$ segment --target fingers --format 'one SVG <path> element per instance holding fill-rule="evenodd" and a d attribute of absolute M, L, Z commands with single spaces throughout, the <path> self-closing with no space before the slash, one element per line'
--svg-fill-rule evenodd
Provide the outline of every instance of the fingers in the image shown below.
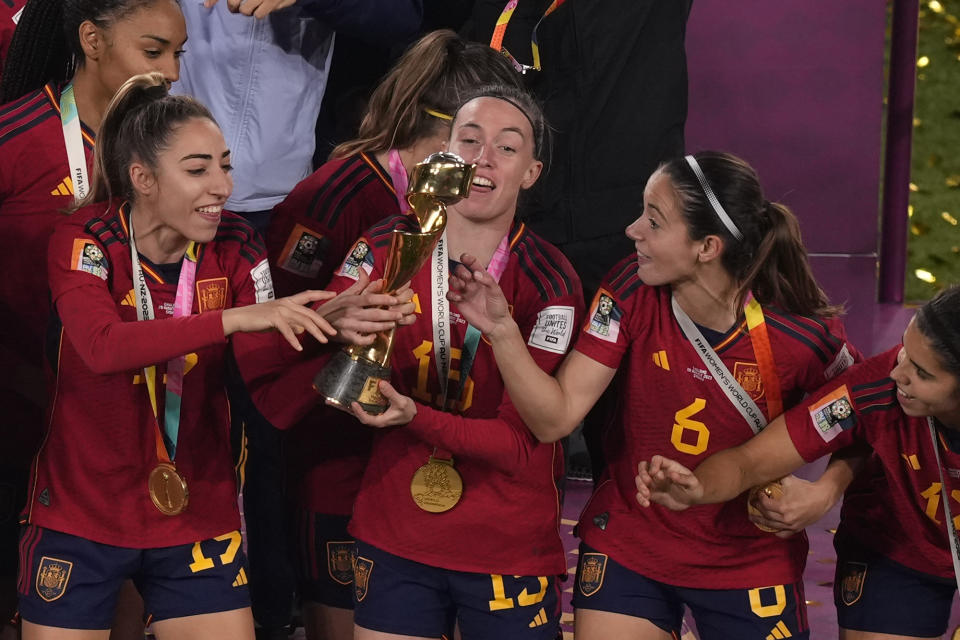
<path fill-rule="evenodd" d="M 483 270 L 483 266 L 479 259 L 472 255 L 467 253 L 463 253 L 460 260 L 461 264 L 472 272 Z"/>
<path fill-rule="evenodd" d="M 336 297 L 336 292 L 321 290 L 305 290 L 296 294 L 283 298 L 295 304 L 303 306 L 315 302 L 328 300 Z"/>

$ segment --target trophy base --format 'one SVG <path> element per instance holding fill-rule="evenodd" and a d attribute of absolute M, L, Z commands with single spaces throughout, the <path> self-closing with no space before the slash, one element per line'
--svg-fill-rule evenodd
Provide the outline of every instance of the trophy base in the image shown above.
<path fill-rule="evenodd" d="M 363 409 L 370 414 L 379 415 L 387 409 L 388 403 L 379 390 L 379 380 L 390 380 L 391 369 L 362 358 L 354 358 L 342 350 L 337 352 L 326 366 L 314 377 L 313 388 L 333 406 L 345 411 L 349 412 L 353 402 L 358 402 Z"/>

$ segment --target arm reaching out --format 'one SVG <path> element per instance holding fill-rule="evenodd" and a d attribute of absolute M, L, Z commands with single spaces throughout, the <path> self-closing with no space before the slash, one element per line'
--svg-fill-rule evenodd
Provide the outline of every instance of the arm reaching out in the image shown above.
<path fill-rule="evenodd" d="M 574 350 L 569 353 L 554 377 L 542 370 L 532 356 L 518 326 L 511 316 L 509 306 L 498 283 L 472 255 L 464 254 L 461 258 L 462 263 L 451 276 L 449 297 L 463 317 L 485 335 L 492 346 L 499 370 L 516 409 L 537 439 L 542 442 L 554 442 L 570 434 L 594 404 L 613 378 L 615 371 Z"/>

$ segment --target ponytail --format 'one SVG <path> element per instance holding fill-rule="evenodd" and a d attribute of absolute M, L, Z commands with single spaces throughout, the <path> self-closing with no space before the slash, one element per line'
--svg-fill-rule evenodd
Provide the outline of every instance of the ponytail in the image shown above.
<path fill-rule="evenodd" d="M 768 202 L 764 197 L 756 172 L 743 160 L 731 154 L 707 151 L 694 154 L 704 178 L 724 210 L 740 233 L 740 238 L 735 237 L 720 219 L 692 167 L 682 158 L 669 161 L 657 169 L 668 176 L 679 197 L 690 238 L 697 241 L 711 234 L 723 238 L 722 266 L 740 283 L 737 302 L 740 307 L 751 291 L 761 304 L 775 306 L 795 314 L 807 316 L 833 316 L 842 312 L 842 308 L 831 304 L 813 276 L 801 238 L 798 221 L 792 212 L 782 204 Z"/>
<path fill-rule="evenodd" d="M 416 141 L 441 131 L 452 122 L 443 116 L 451 116 L 469 90 L 485 84 L 505 84 L 520 87 L 520 78 L 504 57 L 485 45 L 466 42 L 450 30 L 439 30 L 427 34 L 407 50 L 371 95 L 367 111 L 361 123 L 357 138 L 339 145 L 331 152 L 331 158 L 341 158 L 364 152 L 371 153 L 412 146 Z"/>
<path fill-rule="evenodd" d="M 190 96 L 169 96 L 165 78 L 161 73 L 154 72 L 135 76 L 126 81 L 113 97 L 103 117 L 95 148 L 90 192 L 75 208 L 116 198 L 133 199 L 135 195 L 129 174 L 130 164 L 134 161 L 142 162 L 151 168 L 156 168 L 159 153 L 167 147 L 174 129 L 185 121 L 195 118 L 204 118 L 216 122 L 208 109 Z"/>
<path fill-rule="evenodd" d="M 0 82 L 0 105 L 40 89 L 47 83 L 63 84 L 70 80 L 78 67 L 83 66 L 85 58 L 80 42 L 79 31 L 81 24 L 88 21 L 104 29 L 142 6 L 150 4 L 156 0 L 28 0 L 13 35 Z"/>

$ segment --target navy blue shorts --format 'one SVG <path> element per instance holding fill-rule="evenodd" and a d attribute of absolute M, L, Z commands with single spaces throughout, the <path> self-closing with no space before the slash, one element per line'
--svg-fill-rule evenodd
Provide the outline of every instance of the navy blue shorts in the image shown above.
<path fill-rule="evenodd" d="M 646 619 L 665 631 L 679 637 L 685 605 L 690 609 L 696 623 L 701 640 L 736 638 L 764 640 L 787 638 L 802 640 L 809 638 L 802 581 L 794 584 L 769 586 L 750 589 L 735 589 L 717 590 L 677 587 L 647 578 L 619 564 L 608 556 L 581 543 L 573 600 L 574 608 L 606 611 Z"/>
<path fill-rule="evenodd" d="M 301 509 L 297 513 L 296 531 L 298 559 L 296 564 L 298 587 L 302 600 L 345 609 L 353 609 L 353 584 L 354 580 L 352 559 L 355 542 L 346 529 L 351 516 L 321 514 Z"/>
<path fill-rule="evenodd" d="M 363 628 L 395 634 L 439 638 L 443 635 L 451 637 L 454 626 L 458 624 L 463 640 L 555 640 L 559 632 L 560 609 L 559 588 L 556 576 L 507 576 L 454 571 L 429 566 L 392 555 L 357 540 L 355 566 L 355 623 Z"/>
<path fill-rule="evenodd" d="M 837 609 L 839 626 L 845 629 L 905 636 L 926 637 L 939 637 L 946 633 L 953 599 L 956 589 L 955 581 L 915 571 L 868 550 L 853 542 L 838 537 L 835 541 L 838 557 L 834 586 L 834 601 Z"/>
<path fill-rule="evenodd" d="M 132 549 L 107 545 L 33 525 L 23 527 L 20 543 L 19 606 L 22 618 L 34 624 L 75 629 L 108 629 L 112 626 L 120 585 L 127 579 L 132 579 L 145 602 L 145 612 L 155 621 L 250 607 L 244 555 L 239 530 L 196 543 L 153 549 Z"/>

